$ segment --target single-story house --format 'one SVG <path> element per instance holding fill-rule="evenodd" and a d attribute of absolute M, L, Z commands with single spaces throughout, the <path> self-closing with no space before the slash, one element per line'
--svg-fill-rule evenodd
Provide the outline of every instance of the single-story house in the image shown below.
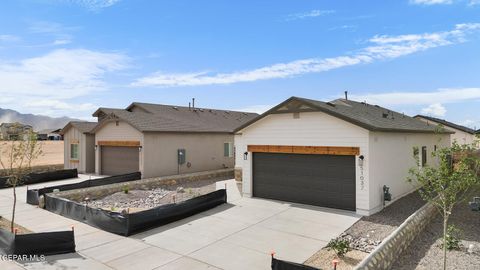
<path fill-rule="evenodd" d="M 413 117 L 420 120 L 421 120 L 434 126 L 442 125 L 446 129 L 455 133 L 451 135 L 451 142 L 455 141 L 459 144 L 472 144 L 476 138 L 476 130 L 460 125 L 441 119 L 429 116 L 421 115 L 417 115 Z"/>
<path fill-rule="evenodd" d="M 59 132 L 63 135 L 64 141 L 64 169 L 76 169 L 81 173 L 95 173 L 95 136 L 92 132 L 93 128 L 98 124 L 95 122 L 91 122 L 71 121 Z"/>
<path fill-rule="evenodd" d="M 63 138 L 61 134 L 60 134 L 62 129 L 44 129 L 37 132 L 36 132 L 38 141 L 39 140 L 62 140 Z"/>
<path fill-rule="evenodd" d="M 416 188 L 406 181 L 409 169 L 415 166 L 435 165 L 430 153 L 438 147 L 449 145 L 451 132 L 443 130 L 437 133 L 434 126 L 400 113 L 375 105 L 343 99 L 325 102 L 296 97 L 291 97 L 263 114 L 241 126 L 235 130 L 236 163 L 236 176 L 243 179 L 243 195 L 354 211 L 361 215 L 369 215 L 381 210 L 384 204 L 383 187 L 387 185 L 394 201 L 410 192 Z M 414 157 L 415 151 L 419 152 L 421 164 L 418 165 Z"/>
<path fill-rule="evenodd" d="M 93 163 L 95 173 L 102 175 L 114 175 L 140 171 L 144 178 L 228 168 L 234 168 L 234 129 L 255 118 L 258 114 L 234 111 L 199 108 L 192 106 L 187 107 L 134 102 L 125 109 L 105 108 L 100 108 L 92 115 L 99 120 L 90 131 L 84 134 L 92 135 L 87 147 L 94 149 L 94 158 L 89 158 L 84 162 Z M 71 144 L 70 137 L 64 136 L 65 145 Z M 79 159 L 80 165 L 85 161 Z M 66 151 L 70 148 L 66 147 Z"/>

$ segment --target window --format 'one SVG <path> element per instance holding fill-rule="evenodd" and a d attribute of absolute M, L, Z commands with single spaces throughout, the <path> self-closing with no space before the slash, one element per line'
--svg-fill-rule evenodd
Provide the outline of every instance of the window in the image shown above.
<path fill-rule="evenodd" d="M 421 157 L 422 159 L 421 164 L 423 168 L 427 163 L 427 148 L 426 146 L 422 146 L 422 150 Z"/>
<path fill-rule="evenodd" d="M 224 157 L 233 157 L 233 151 L 234 153 L 233 149 L 234 147 L 232 142 L 227 142 L 225 143 L 224 144 Z"/>
<path fill-rule="evenodd" d="M 79 145 L 77 144 L 71 144 L 71 148 L 70 157 L 72 159 L 78 159 L 79 157 L 79 149 L 78 151 Z"/>

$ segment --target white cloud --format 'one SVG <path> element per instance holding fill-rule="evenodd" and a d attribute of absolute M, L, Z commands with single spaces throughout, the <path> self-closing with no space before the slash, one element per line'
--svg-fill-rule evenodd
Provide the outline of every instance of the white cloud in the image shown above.
<path fill-rule="evenodd" d="M 71 43 L 71 40 L 67 39 L 59 39 L 57 40 L 53 40 L 55 41 L 51 44 L 54 45 L 65 45 Z"/>
<path fill-rule="evenodd" d="M 445 4 L 452 4 L 453 2 L 453 0 L 410 0 L 410 3 L 414 4 L 423 5 L 428 5 Z"/>
<path fill-rule="evenodd" d="M 89 103 L 68 102 L 75 99 L 97 91 L 101 91 L 107 88 L 103 78 L 108 73 L 126 68 L 128 58 L 122 54 L 98 52 L 84 49 L 59 49 L 42 56 L 30 58 L 15 62 L 0 61 L 0 106 L 19 109 L 24 108 L 34 113 L 46 113 L 50 115 L 57 115 L 62 112 L 67 112 L 71 110 L 91 110 L 94 106 Z"/>
<path fill-rule="evenodd" d="M 323 16 L 335 13 L 335 11 L 333 10 L 320 10 L 316 9 L 308 12 L 291 14 L 287 16 L 286 20 L 288 21 L 305 19 L 308 18 Z"/>
<path fill-rule="evenodd" d="M 348 66 L 371 63 L 377 61 L 392 59 L 422 51 L 438 47 L 459 43 L 465 41 L 465 36 L 475 31 L 480 30 L 480 23 L 472 23 L 468 24 L 457 24 L 454 29 L 449 31 L 410 35 L 389 36 L 387 35 L 375 36 L 368 41 L 372 44 L 351 54 L 329 58 L 313 58 L 291 61 L 293 62 L 281 63 L 250 70 L 227 73 L 194 72 L 190 73 L 174 73 L 156 72 L 152 74 L 138 79 L 131 86 L 143 87 L 150 86 L 158 87 L 189 86 L 225 84 L 230 84 L 242 82 L 249 82 L 263 80 L 285 78 L 310 73 L 317 73 Z"/>
<path fill-rule="evenodd" d="M 480 0 L 470 0 L 468 4 L 469 6 L 473 6 L 478 5 L 480 4 Z"/>
<path fill-rule="evenodd" d="M 442 104 L 438 103 L 434 103 L 422 109 L 421 112 L 423 114 L 439 117 L 441 117 L 445 116 L 446 112 L 446 109 Z"/>
<path fill-rule="evenodd" d="M 237 109 L 234 109 L 235 111 L 250 112 L 261 114 L 267 111 L 275 106 L 276 105 L 254 105 L 250 106 Z"/>
<path fill-rule="evenodd" d="M 21 39 L 18 36 L 3 34 L 1 35 L 0 36 L 0 42 L 13 42 L 18 41 Z"/>
<path fill-rule="evenodd" d="M 119 2 L 121 1 L 119 0 L 67 0 L 67 1 L 84 7 L 91 10 L 98 10 L 104 8 L 110 7 L 114 5 Z"/>
<path fill-rule="evenodd" d="M 367 101 L 368 103 L 375 104 L 380 104 L 385 106 L 408 105 L 418 105 L 441 104 L 455 103 L 467 101 L 478 100 L 480 99 L 480 88 L 443 88 L 435 91 L 427 92 L 400 92 L 378 93 L 359 95 L 350 94 L 351 98 L 355 100 Z"/>

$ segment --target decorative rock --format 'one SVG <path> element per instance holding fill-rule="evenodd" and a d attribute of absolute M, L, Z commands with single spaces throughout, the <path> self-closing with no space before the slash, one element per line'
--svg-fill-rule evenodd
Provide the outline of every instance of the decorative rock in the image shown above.
<path fill-rule="evenodd" d="M 467 251 L 470 255 L 471 254 L 475 252 L 475 245 L 474 244 L 470 244 L 468 247 Z"/>

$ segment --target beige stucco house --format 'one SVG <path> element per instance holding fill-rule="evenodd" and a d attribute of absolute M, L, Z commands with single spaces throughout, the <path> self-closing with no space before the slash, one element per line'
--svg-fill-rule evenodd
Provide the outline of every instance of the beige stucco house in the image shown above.
<path fill-rule="evenodd" d="M 81 173 L 95 173 L 95 136 L 92 132 L 93 128 L 98 124 L 95 122 L 91 122 L 71 121 L 61 130 L 60 134 L 62 134 L 64 138 L 64 169 L 76 169 Z"/>
<path fill-rule="evenodd" d="M 460 125 L 441 119 L 429 116 L 421 115 L 416 115 L 415 118 L 423 121 L 433 126 L 442 125 L 442 127 L 446 129 L 455 133 L 451 135 L 451 142 L 455 141 L 459 144 L 471 144 L 475 141 L 476 137 L 476 130 Z"/>
<path fill-rule="evenodd" d="M 415 166 L 435 165 L 431 152 L 450 143 L 450 131 L 435 132 L 435 127 L 424 122 L 379 106 L 342 99 L 326 102 L 292 97 L 237 129 L 235 134 L 236 158 L 236 177 L 243 177 L 243 196 L 252 196 L 354 211 L 362 215 L 369 215 L 383 209 L 383 187 L 387 185 L 394 201 L 410 192 L 416 188 L 406 181 L 409 169 Z M 421 164 L 417 164 L 413 156 L 414 149 L 418 149 Z"/>
<path fill-rule="evenodd" d="M 257 116 L 257 114 L 233 111 L 143 103 L 133 103 L 125 109 L 100 108 L 92 115 L 99 119 L 91 131 L 93 143 L 89 143 L 94 150 L 92 158 L 84 162 L 93 162 L 94 173 L 104 175 L 114 175 L 138 171 L 142 173 L 143 178 L 203 171 L 234 167 L 234 139 L 233 130 Z M 71 144 L 70 137 L 64 136 L 65 145 Z M 81 158 L 79 167 L 83 166 Z"/>

